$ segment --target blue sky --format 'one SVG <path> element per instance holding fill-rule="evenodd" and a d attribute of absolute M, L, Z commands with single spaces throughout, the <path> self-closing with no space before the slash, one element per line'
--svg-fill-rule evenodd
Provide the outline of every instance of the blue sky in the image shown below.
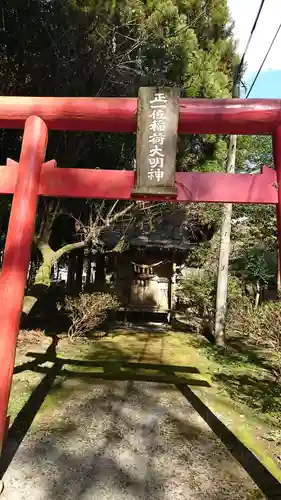
<path fill-rule="evenodd" d="M 264 6 L 255 32 L 254 34 L 246 57 L 247 67 L 245 78 L 248 88 L 253 80 L 265 55 L 276 30 L 281 20 L 281 0 L 265 0 Z M 263 70 L 257 80 L 253 90 L 250 95 L 251 98 L 281 98 L 281 30 L 278 36 L 265 64 Z M 237 48 L 239 53 L 242 54 L 246 45 L 255 17 L 262 0 L 228 0 L 230 11 L 235 24 L 234 34 L 237 41 Z"/>
<path fill-rule="evenodd" d="M 259 97 L 260 98 L 281 98 L 281 71 L 275 70 L 269 70 L 261 73 L 254 86 L 252 91 L 250 95 L 251 98 Z M 247 84 L 249 85 L 253 78 L 249 77 Z"/>

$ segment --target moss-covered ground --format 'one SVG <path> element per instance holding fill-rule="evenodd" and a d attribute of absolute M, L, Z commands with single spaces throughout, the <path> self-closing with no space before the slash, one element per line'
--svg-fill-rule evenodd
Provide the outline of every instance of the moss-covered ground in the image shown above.
<path fill-rule="evenodd" d="M 232 342 L 229 348 L 223 354 L 202 337 L 184 332 L 151 327 L 144 329 L 117 329 L 102 337 L 82 341 L 70 342 L 67 337 L 60 337 L 56 348 L 53 340 L 39 333 L 20 334 L 9 410 L 13 421 L 28 404 L 31 395 L 37 390 L 33 423 L 35 427 L 43 419 L 46 423 L 54 410 L 64 399 L 75 398 L 78 393 L 85 392 L 94 379 L 133 380 L 156 381 L 175 384 L 179 387 L 187 386 L 209 411 L 236 436 L 237 440 L 253 453 L 266 468 L 281 482 L 281 470 L 279 461 L 281 437 L 279 430 L 281 405 L 280 388 L 273 375 L 265 355 L 247 347 L 240 342 Z M 41 396 L 38 387 L 39 383 L 42 387 Z"/>

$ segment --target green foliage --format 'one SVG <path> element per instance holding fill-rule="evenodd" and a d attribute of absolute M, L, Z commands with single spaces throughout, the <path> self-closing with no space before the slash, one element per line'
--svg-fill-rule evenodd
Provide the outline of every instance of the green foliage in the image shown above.
<path fill-rule="evenodd" d="M 233 220 L 237 221 L 234 225 L 233 223 L 232 234 L 234 241 L 234 252 L 235 254 L 244 246 L 251 247 L 257 245 L 262 246 L 269 251 L 275 251 L 276 247 L 276 208 L 272 205 L 235 205 L 233 209 Z"/>
<path fill-rule="evenodd" d="M 137 0 L 104 1 L 96 0 L 43 0 L 25 3 L 18 0 L 4 0 L 3 15 L 2 45 L 5 49 L 0 64 L 1 94 L 11 93 L 18 95 L 92 96 L 97 95 L 115 96 L 136 95 L 139 85 L 176 85 L 182 88 L 183 94 L 192 97 L 228 97 L 231 91 L 234 56 L 234 44 L 231 31 L 228 27 L 228 13 L 226 0 L 211 2 L 160 0 L 147 1 Z M 80 164 L 85 167 L 88 163 L 92 165 L 92 148 L 94 144 L 96 166 L 111 168 L 125 168 L 120 163 L 121 152 L 126 153 L 127 169 L 131 162 L 134 140 L 127 137 L 115 138 L 110 134 L 107 138 L 98 134 L 95 142 L 89 134 L 51 134 L 49 152 L 54 153 L 62 165 Z M 212 160 L 218 152 L 217 162 L 221 163 L 221 139 L 186 138 L 183 148 L 197 165 Z M 16 135 L 13 142 L 18 151 L 20 143 Z"/>
<path fill-rule="evenodd" d="M 177 290 L 177 295 L 181 304 L 183 305 L 186 311 L 191 311 L 191 313 L 199 318 L 209 319 L 212 318 L 214 311 L 214 302 L 215 280 L 213 274 L 203 271 L 204 274 L 196 274 L 181 280 Z"/>
<path fill-rule="evenodd" d="M 180 302 L 185 310 L 188 317 L 193 316 L 212 324 L 215 312 L 216 288 L 216 284 L 217 282 L 215 273 L 207 270 L 201 270 L 201 272 L 181 280 L 177 290 L 177 294 Z M 234 310 L 239 302 L 242 292 L 241 282 L 236 277 L 231 275 L 229 278 L 228 289 L 228 310 Z"/>
<path fill-rule="evenodd" d="M 281 332 L 280 328 L 281 320 L 281 304 L 279 301 L 262 303 L 257 309 L 253 307 L 250 301 L 246 299 L 240 302 L 240 306 L 235 308 L 229 316 L 228 321 L 228 329 L 230 333 L 234 333 L 248 338 L 248 342 L 252 342 L 258 347 L 267 349 L 271 355 L 271 359 L 275 372 L 276 377 L 281 379 Z"/>
<path fill-rule="evenodd" d="M 239 136 L 238 140 L 237 149 L 237 170 L 242 170 L 240 171 L 247 172 L 256 171 L 265 165 L 272 167 L 273 165 L 272 142 L 271 136 Z"/>
<path fill-rule="evenodd" d="M 119 302 L 114 294 L 106 293 L 96 293 L 88 294 L 82 293 L 77 297 L 65 297 L 65 308 L 71 321 L 71 324 L 68 331 L 70 338 L 76 338 L 85 335 L 93 330 L 105 321 L 110 311 L 116 310 L 119 306 Z"/>
<path fill-rule="evenodd" d="M 246 280 L 250 282 L 259 281 L 264 285 L 271 284 L 276 273 L 276 213 L 275 206 L 267 205 L 235 205 L 233 208 L 233 220 L 236 221 L 232 228 L 233 248 L 232 261 L 233 259 L 233 268 Z M 267 136 L 242 136 L 238 138 L 237 161 L 237 170 L 250 173 L 259 173 L 260 168 L 265 164 L 273 168 L 272 145 L 271 137 Z"/>
<path fill-rule="evenodd" d="M 236 271 L 246 282 L 254 283 L 259 282 L 264 287 L 268 287 L 269 284 L 272 284 L 276 273 L 276 254 L 269 253 L 264 248 L 256 247 L 247 248 L 245 247 L 238 258 L 232 262 L 232 269 Z"/>
<path fill-rule="evenodd" d="M 3 49 L 0 61 L 0 89 L 2 95 L 67 96 L 136 96 L 139 86 L 180 86 L 183 96 L 209 98 L 226 98 L 231 94 L 235 49 L 226 0 L 118 0 L 43 0 L 24 2 L 20 0 L 3 0 L 1 40 Z M 135 134 L 115 134 L 50 132 L 47 156 L 56 158 L 60 167 L 123 169 L 131 169 L 135 153 Z M 178 170 L 210 170 L 215 171 L 223 169 L 227 151 L 227 144 L 224 137 L 188 135 L 179 139 Z M 66 221 L 70 214 L 87 225 L 90 211 L 94 220 L 101 215 L 100 204 L 95 201 L 85 208 L 84 200 L 72 200 L 62 199 L 61 204 L 62 215 L 55 222 L 51 242 L 52 248 L 58 248 L 65 243 L 71 243 L 77 240 L 74 221 Z M 1 134 L 0 162 L 5 163 L 7 155 L 18 159 L 22 134 L 11 132 Z M 211 220 L 213 207 L 204 208 L 197 206 L 197 219 Z M 44 205 L 41 199 L 38 213 L 39 227 L 43 217 Z M 109 206 L 103 202 L 103 215 Z"/>
<path fill-rule="evenodd" d="M 245 295 L 242 282 L 237 276 L 230 275 L 228 285 L 228 303 L 226 321 L 226 334 L 227 338 L 244 338 L 246 343 L 255 346 L 260 349 L 267 349 L 268 354 L 273 372 L 278 379 L 281 380 L 281 332 L 280 328 L 281 320 L 281 304 L 279 301 L 273 302 L 262 302 L 258 309 L 254 305 L 252 299 Z M 216 278 L 215 274 L 206 270 L 191 276 L 182 280 L 177 289 L 177 294 L 182 308 L 185 312 L 189 321 L 196 319 L 199 324 L 203 319 L 203 324 L 213 324 L 215 308 Z M 256 275 L 258 269 L 261 276 L 267 279 L 267 270 L 264 270 L 263 265 L 256 267 L 256 262 L 253 254 L 249 260 L 248 269 Z"/>

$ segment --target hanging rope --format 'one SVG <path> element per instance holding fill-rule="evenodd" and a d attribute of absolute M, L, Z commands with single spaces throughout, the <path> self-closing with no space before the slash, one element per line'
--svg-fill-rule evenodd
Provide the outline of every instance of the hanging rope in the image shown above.
<path fill-rule="evenodd" d="M 132 261 L 131 262 L 133 266 L 134 270 L 137 274 L 150 276 L 154 274 L 153 269 L 154 271 L 154 268 L 164 263 L 165 262 L 163 259 L 162 261 L 152 264 L 146 265 L 148 264 L 138 264 Z"/>

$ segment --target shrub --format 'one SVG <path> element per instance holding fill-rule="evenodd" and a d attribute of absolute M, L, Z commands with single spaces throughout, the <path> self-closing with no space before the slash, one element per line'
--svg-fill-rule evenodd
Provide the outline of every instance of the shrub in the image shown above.
<path fill-rule="evenodd" d="M 252 304 L 249 300 L 244 300 L 229 317 L 228 328 L 230 332 L 246 336 L 258 346 L 266 349 L 272 354 L 273 360 L 272 360 L 276 367 L 275 372 L 276 377 L 280 379 L 281 377 L 281 331 L 280 327 L 281 323 L 281 304 L 279 301 L 275 302 L 263 302 L 258 308 L 254 308 Z"/>
<path fill-rule="evenodd" d="M 65 297 L 65 308 L 71 321 L 71 325 L 68 331 L 68 333 L 71 338 L 82 336 L 94 329 L 105 321 L 110 311 L 118 309 L 119 304 L 115 295 L 107 293 L 94 293 L 90 294 L 82 293 L 77 297 Z"/>
<path fill-rule="evenodd" d="M 228 284 L 228 303 L 226 321 L 226 336 L 245 336 L 251 341 L 259 347 L 267 350 L 272 359 L 273 370 L 277 379 L 281 380 L 281 302 L 263 302 L 259 307 L 255 307 L 252 299 L 243 293 L 243 282 L 237 277 L 230 274 Z M 182 306 L 184 309 L 188 319 L 197 320 L 197 325 L 200 320 L 212 326 L 215 313 L 216 291 L 216 277 L 214 273 L 207 271 L 204 274 L 191 276 L 182 280 L 177 290 L 177 294 Z"/>
<path fill-rule="evenodd" d="M 44 338 L 45 336 L 45 331 L 40 329 L 20 329 L 19 335 L 17 340 L 17 344 L 19 345 L 23 345 L 27 343 L 30 344 L 40 344 Z"/>
<path fill-rule="evenodd" d="M 202 275 L 192 275 L 184 279 L 182 279 L 177 290 L 177 296 L 187 315 L 191 314 L 201 319 L 209 319 L 213 318 L 214 308 L 215 280 L 213 274 L 207 272 Z"/>
<path fill-rule="evenodd" d="M 243 249 L 242 254 L 232 262 L 232 267 L 240 277 L 244 279 L 245 283 L 259 284 L 263 288 L 268 288 L 269 285 L 274 285 L 276 270 L 276 253 L 270 252 L 263 248 L 257 247 L 253 247 L 249 248 Z"/>
<path fill-rule="evenodd" d="M 180 302 L 185 310 L 187 316 L 192 316 L 207 323 L 212 323 L 215 315 L 216 293 L 216 288 L 217 280 L 216 275 L 212 272 L 206 271 L 204 274 L 194 275 L 182 280 L 177 290 L 177 294 Z M 228 285 L 228 310 L 230 311 L 236 308 L 241 300 L 242 287 L 239 279 L 234 276 L 229 276 Z"/>

